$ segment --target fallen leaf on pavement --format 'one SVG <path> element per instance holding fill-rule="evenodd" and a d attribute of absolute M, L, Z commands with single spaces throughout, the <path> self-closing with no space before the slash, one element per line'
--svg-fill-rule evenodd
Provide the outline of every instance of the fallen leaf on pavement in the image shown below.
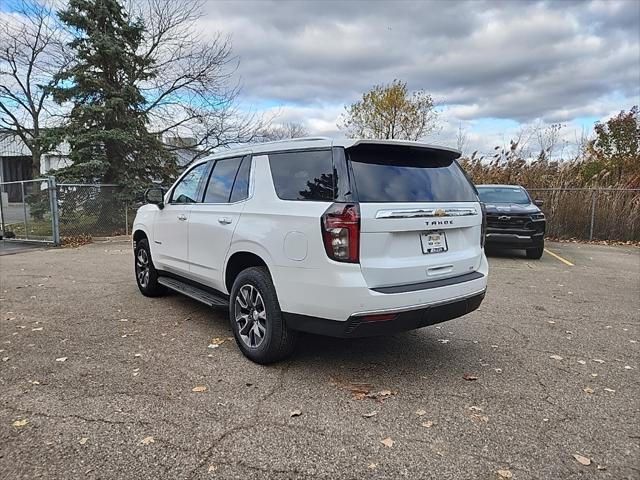
<path fill-rule="evenodd" d="M 593 394 L 594 392 L 594 390 L 588 387 L 587 387 L 583 389 L 585 393 L 589 394 Z"/>
<path fill-rule="evenodd" d="M 338 378 L 330 377 L 329 384 L 346 390 L 350 391 L 352 395 L 355 400 L 362 400 L 365 398 L 376 398 L 374 397 L 368 396 L 373 389 L 373 385 L 366 383 L 354 382 L 350 382 L 342 380 Z"/>
<path fill-rule="evenodd" d="M 556 360 L 563 360 L 563 357 L 559 355 L 557 355 L 553 354 L 555 355 L 550 355 L 549 358 Z"/>
<path fill-rule="evenodd" d="M 55 359 L 56 362 L 64 362 L 66 361 L 68 357 L 60 357 Z"/>
<path fill-rule="evenodd" d="M 302 414 L 301 410 L 297 409 L 290 412 L 290 417 L 297 417 L 301 415 Z"/>
<path fill-rule="evenodd" d="M 380 402 L 389 397 L 396 394 L 396 392 L 389 390 L 383 390 L 376 392 L 368 393 L 364 396 L 367 398 L 374 399 Z"/>
<path fill-rule="evenodd" d="M 215 337 L 210 341 L 210 345 L 222 345 L 226 340 L 225 338 Z"/>
<path fill-rule="evenodd" d="M 21 419 L 23 420 L 18 420 L 13 422 L 12 425 L 15 427 L 22 427 L 26 425 L 27 425 L 28 421 L 27 419 Z"/>
<path fill-rule="evenodd" d="M 579 454 L 573 454 L 574 459 L 584 466 L 589 466 L 591 463 L 591 459 L 588 458 Z"/>
<path fill-rule="evenodd" d="M 217 469 L 218 468 L 214 465 L 209 465 L 208 470 L 207 469 L 208 473 L 210 473 L 215 472 Z"/>
<path fill-rule="evenodd" d="M 388 437 L 384 439 L 379 442 L 389 448 L 393 447 L 393 446 L 395 442 L 389 437 Z"/>
<path fill-rule="evenodd" d="M 377 468 L 377 464 L 372 462 L 368 466 L 368 468 L 373 470 L 373 469 Z"/>
<path fill-rule="evenodd" d="M 88 438 L 84 437 L 80 439 L 79 442 L 82 445 L 86 444 L 86 443 L 88 440 Z"/>
<path fill-rule="evenodd" d="M 428 421 L 426 422 L 421 423 L 422 426 L 426 428 L 430 428 L 436 423 L 432 421 Z"/>
<path fill-rule="evenodd" d="M 154 443 L 154 439 L 152 436 L 148 436 L 141 440 L 141 442 L 142 444 L 147 445 L 151 443 Z"/>
<path fill-rule="evenodd" d="M 417 414 L 415 415 L 421 416 L 425 415 L 427 412 L 424 410 L 422 409 L 420 409 L 415 412 Z"/>
<path fill-rule="evenodd" d="M 507 469 L 501 469 L 496 472 L 497 474 L 500 478 L 509 479 L 513 478 L 513 475 L 511 471 Z"/>
<path fill-rule="evenodd" d="M 472 414 L 471 417 L 472 420 L 478 423 L 486 423 L 489 421 L 489 417 L 485 415 L 477 414 Z"/>
<path fill-rule="evenodd" d="M 193 388 L 192 387 L 192 392 L 203 392 L 207 390 L 207 387 L 205 386 L 197 386 Z"/>
<path fill-rule="evenodd" d="M 370 418 L 375 416 L 379 413 L 376 411 L 371 411 L 373 412 L 365 413 L 362 416 L 365 418 Z"/>
<path fill-rule="evenodd" d="M 478 379 L 478 377 L 472 374 L 468 373 L 464 373 L 463 375 L 463 379 L 467 381 L 474 381 Z"/>

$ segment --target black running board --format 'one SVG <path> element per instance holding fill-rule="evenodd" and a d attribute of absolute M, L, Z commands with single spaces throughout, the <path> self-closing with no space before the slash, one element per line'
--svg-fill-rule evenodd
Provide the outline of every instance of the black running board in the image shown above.
<path fill-rule="evenodd" d="M 207 305 L 218 308 L 228 307 L 228 300 L 224 297 L 197 287 L 174 278 L 162 276 L 158 277 L 158 283 L 167 287 L 172 290 L 201 302 Z"/>

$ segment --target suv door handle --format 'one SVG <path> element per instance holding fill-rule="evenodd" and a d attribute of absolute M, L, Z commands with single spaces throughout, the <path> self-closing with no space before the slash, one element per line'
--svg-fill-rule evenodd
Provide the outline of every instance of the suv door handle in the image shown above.
<path fill-rule="evenodd" d="M 180 214 L 177 216 L 178 220 L 184 221 L 187 220 L 187 216 L 183 214 Z"/>
<path fill-rule="evenodd" d="M 219 223 L 224 225 L 233 223 L 232 222 L 232 219 L 228 217 L 219 217 L 218 220 Z"/>

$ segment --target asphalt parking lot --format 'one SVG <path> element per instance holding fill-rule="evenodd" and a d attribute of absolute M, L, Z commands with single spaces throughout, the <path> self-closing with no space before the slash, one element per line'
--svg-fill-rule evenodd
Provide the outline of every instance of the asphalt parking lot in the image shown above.
<path fill-rule="evenodd" d="M 343 340 L 304 336 L 292 360 L 265 368 L 245 360 L 235 345 L 225 316 L 177 294 L 154 300 L 140 296 L 135 284 L 129 243 L 117 242 L 67 249 L 29 251 L 0 257 L 0 479 L 44 478 L 59 479 L 323 478 L 636 479 L 640 477 L 640 252 L 639 248 L 564 244 L 547 245 L 560 259 L 546 253 L 540 261 L 529 261 L 521 254 L 492 255 L 488 297 L 476 313 L 437 326 L 384 338 Z"/>

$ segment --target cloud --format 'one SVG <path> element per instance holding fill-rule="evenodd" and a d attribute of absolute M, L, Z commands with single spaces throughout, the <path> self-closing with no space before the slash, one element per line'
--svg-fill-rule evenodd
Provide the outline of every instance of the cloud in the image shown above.
<path fill-rule="evenodd" d="M 442 105 L 441 130 L 428 140 L 454 145 L 459 126 L 467 130 L 469 148 L 489 151 L 535 122 L 565 124 L 568 139 L 584 126 L 583 118 L 601 118 L 640 102 L 640 2 L 628 0 L 557 1 L 501 1 L 479 0 L 464 2 L 312 2 L 230 1 L 206 3 L 206 14 L 200 25 L 203 32 L 223 31 L 233 35 L 234 52 L 239 56 L 244 98 L 248 102 L 277 104 L 267 111 L 280 114 L 279 119 L 303 123 L 313 134 L 336 135 L 336 124 L 345 104 L 351 103 L 372 86 L 398 78 L 407 81 L 410 88 L 427 90 Z"/>
<path fill-rule="evenodd" d="M 407 81 L 410 87 L 425 89 L 448 105 L 458 105 L 463 119 L 488 117 L 509 118 L 524 122 L 539 118 L 566 118 L 568 112 L 593 111 L 603 97 L 616 93 L 625 103 L 619 108 L 627 108 L 638 98 L 640 90 L 640 3 L 635 1 L 549 2 L 495 2 L 489 1 L 455 2 L 256 2 L 212 2 L 207 4 L 207 15 L 203 22 L 204 31 L 222 30 L 233 34 L 235 52 L 239 55 L 245 95 L 257 99 L 267 98 L 288 104 L 350 103 L 374 84 L 400 78 Z"/>

